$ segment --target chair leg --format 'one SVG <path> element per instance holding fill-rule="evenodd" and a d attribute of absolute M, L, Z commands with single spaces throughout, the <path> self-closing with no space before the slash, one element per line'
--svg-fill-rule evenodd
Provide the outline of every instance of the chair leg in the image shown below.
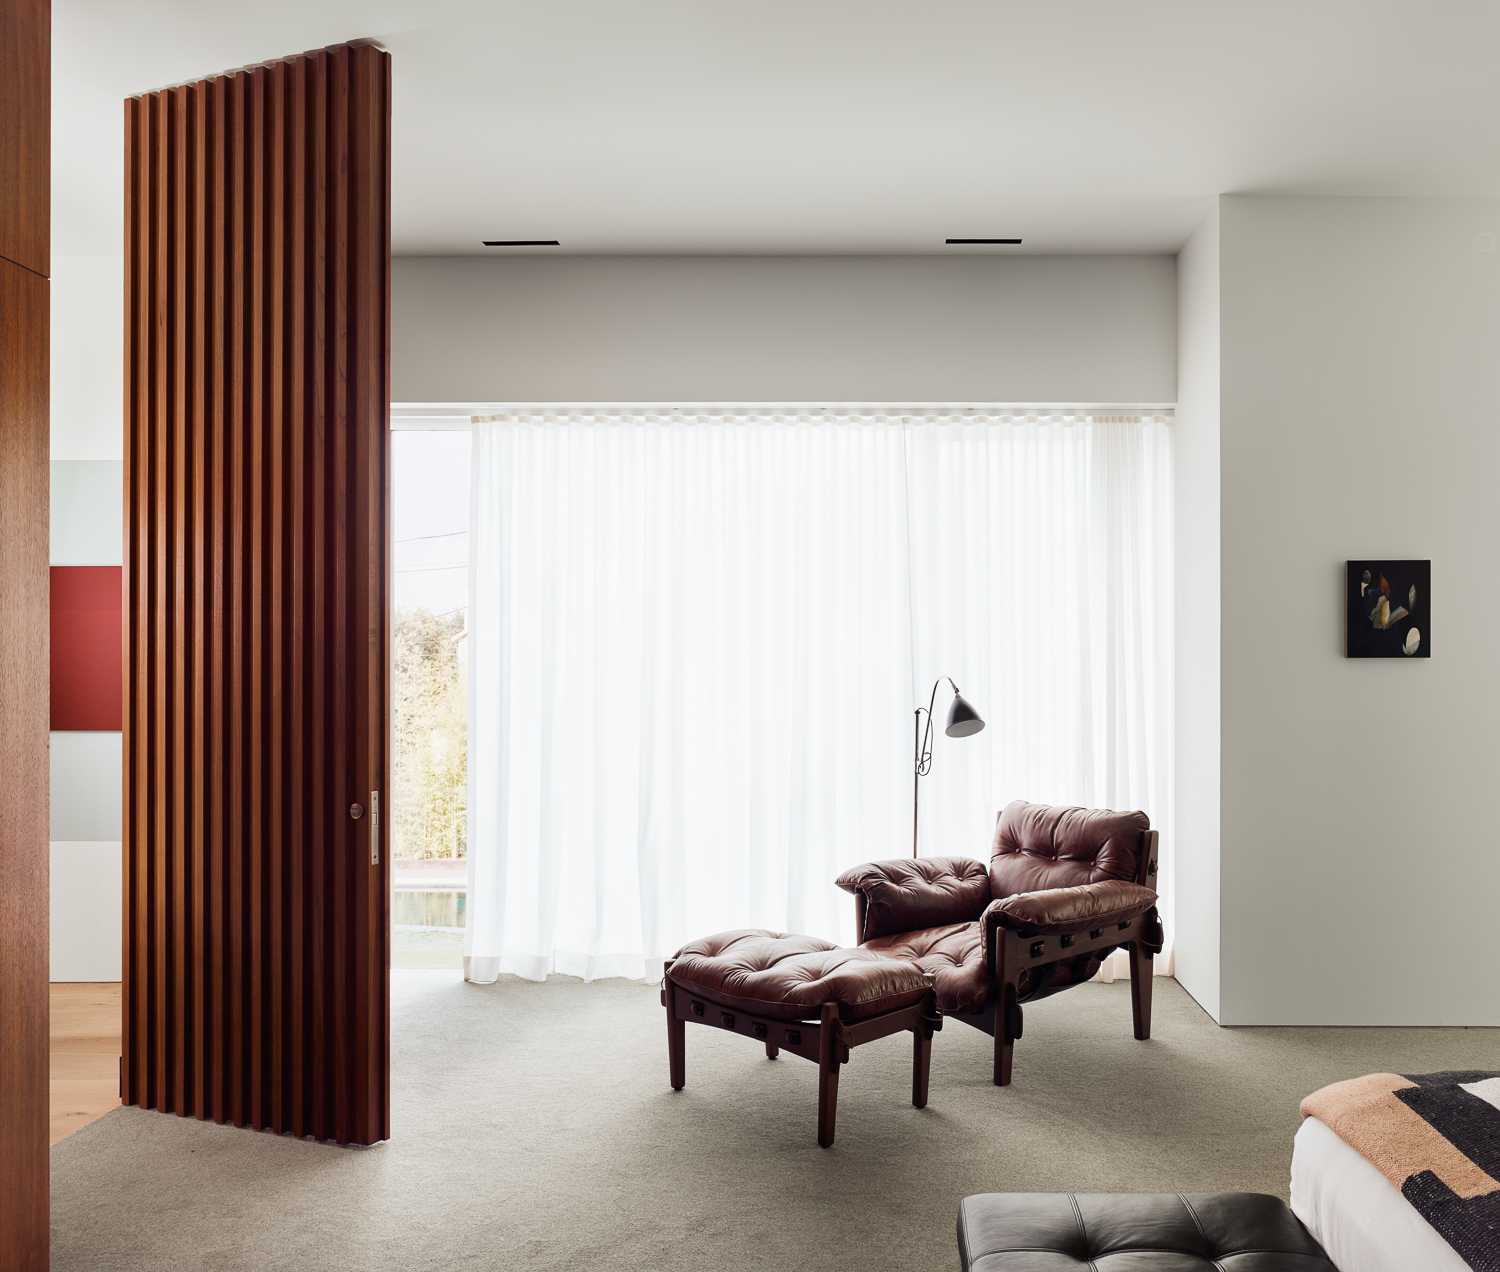
<path fill-rule="evenodd" d="M 668 981 L 664 986 L 663 999 L 666 1011 L 670 1083 L 673 1090 L 682 1090 L 685 1084 L 685 1022 L 674 1010 L 674 992 L 672 984 Z"/>
<path fill-rule="evenodd" d="M 1141 942 L 1137 941 L 1130 946 L 1129 955 L 1131 978 L 1131 989 L 1134 1035 L 1137 1040 L 1150 1039 L 1151 1023 L 1153 975 L 1153 955 L 1141 948 Z"/>
<path fill-rule="evenodd" d="M 1013 1042 L 1004 1037 L 1002 1028 L 997 1028 L 994 1044 L 994 1085 L 1005 1086 L 1011 1083 L 1013 1052 Z"/>
<path fill-rule="evenodd" d="M 1010 1085 L 1011 1080 L 1014 1042 L 1020 1037 L 1021 1010 L 1016 985 L 1002 983 L 995 1007 L 994 1052 L 994 1084 L 998 1086 Z"/>
<path fill-rule="evenodd" d="M 932 1030 L 924 1023 L 913 1030 L 914 1042 L 913 1067 L 912 1102 L 915 1108 L 925 1108 L 928 1102 L 930 1066 L 932 1046 Z"/>
<path fill-rule="evenodd" d="M 819 1069 L 818 1142 L 821 1147 L 830 1147 L 834 1141 L 840 1061 L 840 1051 L 838 1037 L 838 1010 L 835 1004 L 823 1004 L 819 1032 Z"/>
<path fill-rule="evenodd" d="M 779 1046 L 773 1042 L 767 1041 L 765 1045 L 766 1054 L 768 1059 L 773 1060 L 777 1059 L 779 1054 Z"/>

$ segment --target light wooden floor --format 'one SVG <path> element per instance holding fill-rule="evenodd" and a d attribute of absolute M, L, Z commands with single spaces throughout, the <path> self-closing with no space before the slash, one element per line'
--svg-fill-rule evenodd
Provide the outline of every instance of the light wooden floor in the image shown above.
<path fill-rule="evenodd" d="M 121 987 L 119 983 L 53 983 L 50 987 L 50 1140 L 53 1144 L 119 1106 L 119 1058 L 121 1051 Z"/>

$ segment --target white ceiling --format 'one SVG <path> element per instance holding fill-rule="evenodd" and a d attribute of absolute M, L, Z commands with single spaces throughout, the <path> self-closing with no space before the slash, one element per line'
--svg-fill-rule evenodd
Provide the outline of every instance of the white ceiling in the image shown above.
<path fill-rule="evenodd" d="M 394 81 L 393 248 L 403 254 L 486 254 L 481 238 L 559 238 L 568 253 L 943 253 L 945 236 L 1024 237 L 1026 252 L 1164 251 L 1177 249 L 1217 192 L 1500 196 L 1500 4 L 1492 0 L 1036 0 L 739 0 L 376 0 L 196 0 L 54 0 L 54 155 L 57 252 L 115 252 L 120 233 L 121 100 L 126 94 L 351 38 L 375 37 L 392 52 Z"/>

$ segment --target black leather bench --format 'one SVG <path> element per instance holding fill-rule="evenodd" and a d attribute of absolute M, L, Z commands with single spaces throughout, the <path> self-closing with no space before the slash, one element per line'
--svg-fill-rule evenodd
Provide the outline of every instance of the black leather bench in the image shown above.
<path fill-rule="evenodd" d="M 960 1203 L 958 1240 L 963 1272 L 1063 1272 L 1075 1268 L 1101 1272 L 1313 1272 L 1339 1272 L 1285 1203 L 1270 1195 L 1247 1193 L 1132 1194 L 998 1193 L 969 1196 Z"/>

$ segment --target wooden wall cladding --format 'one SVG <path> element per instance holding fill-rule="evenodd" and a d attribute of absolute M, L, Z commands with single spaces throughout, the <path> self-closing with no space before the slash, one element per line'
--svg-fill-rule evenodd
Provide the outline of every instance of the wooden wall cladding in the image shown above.
<path fill-rule="evenodd" d="M 48 1067 L 49 755 L 48 720 L 49 394 L 50 8 L 49 0 L 5 0 L 0 5 L 0 1267 L 10 1272 L 46 1272 L 49 1255 Z"/>
<path fill-rule="evenodd" d="M 332 48 L 126 101 L 126 459 L 124 807 L 125 908 L 122 1094 L 127 1104 L 341 1142 L 368 1143 L 388 1137 L 388 859 L 385 826 L 350 812 L 386 786 L 386 494 L 388 455 L 389 57 L 371 45 Z"/>
<path fill-rule="evenodd" d="M 50 275 L 50 0 L 5 0 L 0 6 L 0 256 L 44 276 Z"/>
<path fill-rule="evenodd" d="M 48 1245 L 48 471 L 48 280 L 0 258 L 0 1163 L 0 1269 L 46 1269 Z"/>

